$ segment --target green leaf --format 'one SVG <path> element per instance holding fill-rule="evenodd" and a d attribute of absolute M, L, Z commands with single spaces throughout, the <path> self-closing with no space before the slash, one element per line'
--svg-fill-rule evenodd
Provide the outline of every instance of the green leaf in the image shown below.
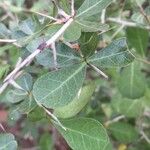
<path fill-rule="evenodd" d="M 118 113 L 127 116 L 125 117 L 130 117 L 132 118 L 140 116 L 143 110 L 143 109 L 142 105 L 143 101 L 142 99 L 136 100 L 133 101 L 133 100 L 125 98 L 122 98 L 121 96 L 119 97 L 114 97 L 112 101 L 111 100 L 111 104 L 112 106 L 114 111 Z"/>
<path fill-rule="evenodd" d="M 120 142 L 126 143 L 130 143 L 136 141 L 138 137 L 138 133 L 135 129 L 134 127 L 127 123 L 123 122 L 116 122 L 118 123 L 114 123 L 109 126 L 109 130 L 110 130 L 112 134 L 116 139 L 117 140 Z"/>
<path fill-rule="evenodd" d="M 35 29 L 35 25 L 32 19 L 30 18 L 27 19 L 21 22 L 21 24 L 19 26 L 19 30 L 23 32 L 28 35 L 30 35 L 34 33 Z"/>
<path fill-rule="evenodd" d="M 28 93 L 22 90 L 16 89 L 14 90 L 12 90 L 8 91 L 7 95 L 6 96 L 7 100 L 12 103 L 17 103 L 21 101 L 27 97 Z"/>
<path fill-rule="evenodd" d="M 67 105 L 63 107 L 59 107 L 54 110 L 54 114 L 58 117 L 63 118 L 69 118 L 74 116 L 81 111 L 86 104 L 91 100 L 91 97 L 95 89 L 95 85 L 96 84 L 92 83 L 86 86 L 81 89 L 81 94 L 79 96 L 77 95 L 72 102 L 71 102 Z"/>
<path fill-rule="evenodd" d="M 67 31 L 65 31 L 63 36 L 65 41 L 70 42 L 71 42 L 75 41 L 79 39 L 81 35 L 81 29 L 79 25 L 75 22 L 74 22 L 65 30 Z"/>
<path fill-rule="evenodd" d="M 58 70 L 59 71 L 53 71 L 44 75 L 37 80 L 34 85 L 33 89 L 33 93 L 34 97 L 38 103 L 42 104 L 47 107 L 49 108 L 53 108 L 63 106 L 67 104 L 73 100 L 73 99 L 77 94 L 83 83 L 83 81 L 85 77 L 85 64 L 80 64 L 78 65 L 70 66 L 66 68 Z"/>
<path fill-rule="evenodd" d="M 32 95 L 30 95 L 30 96 L 20 103 L 15 105 L 13 106 L 15 107 L 12 107 L 9 113 L 9 117 L 13 120 L 15 120 L 15 114 L 22 114 L 20 115 L 25 114 L 29 114 L 37 105 L 35 101 L 36 100 L 34 100 Z"/>
<path fill-rule="evenodd" d="M 83 18 L 91 16 L 100 12 L 109 5 L 112 1 L 113 0 L 85 0 L 81 6 L 77 11 L 76 19 L 77 18 Z"/>
<path fill-rule="evenodd" d="M 127 37 L 128 41 L 132 47 L 134 47 L 137 52 L 143 56 L 144 56 L 148 47 L 149 33 L 148 34 L 147 30 L 140 28 L 138 28 L 128 27 L 126 30 Z"/>
<path fill-rule="evenodd" d="M 0 38 L 8 38 L 9 37 L 11 32 L 9 31 L 11 30 L 7 29 L 7 27 L 2 23 L 0 23 Z"/>
<path fill-rule="evenodd" d="M 17 80 L 17 82 L 25 91 L 29 91 L 28 92 L 32 90 L 33 82 L 32 76 L 30 74 L 26 73 L 22 74 Z"/>
<path fill-rule="evenodd" d="M 86 118 L 78 118 L 74 119 L 66 120 L 62 121 L 63 125 L 66 127 L 66 131 L 63 129 L 57 126 L 56 126 L 57 128 L 65 139 L 69 145 L 73 150 L 105 150 L 106 146 L 109 144 L 109 140 L 105 129 L 98 121 L 92 119 Z"/>
<path fill-rule="evenodd" d="M 39 145 L 41 150 L 53 150 L 53 140 L 52 136 L 48 133 L 43 134 L 40 138 Z"/>
<path fill-rule="evenodd" d="M 15 140 L 14 136 L 11 134 L 5 134 L 1 133 L 0 136 L 0 150 L 17 150 L 17 142 Z"/>
<path fill-rule="evenodd" d="M 87 32 L 92 32 L 103 31 L 107 31 L 109 27 L 107 24 L 102 24 L 99 22 L 95 22 L 84 20 L 75 20 L 75 21 L 81 29 L 82 31 Z"/>
<path fill-rule="evenodd" d="M 99 40 L 98 34 L 94 32 L 95 33 L 89 32 L 82 32 L 81 36 L 79 40 L 80 49 L 84 57 L 87 57 L 92 55 L 92 53 L 93 55 L 97 47 Z"/>
<path fill-rule="evenodd" d="M 143 96 L 144 96 L 144 95 L 146 88 L 146 82 L 142 73 L 140 70 L 139 64 L 137 63 L 133 63 L 128 67 L 126 68 L 122 71 L 120 76 L 118 80 L 118 88 L 122 95 L 128 98 L 134 99 L 139 98 Z"/>
<path fill-rule="evenodd" d="M 105 48 L 97 52 L 97 53 L 90 57 L 88 61 L 93 64 L 99 67 L 109 68 L 116 67 L 122 67 L 127 65 L 133 61 L 134 59 L 134 57 L 128 49 L 127 47 L 126 40 L 125 38 L 120 38 L 122 39 L 118 39 L 114 41 L 109 45 Z"/>
<path fill-rule="evenodd" d="M 0 66 L 0 80 L 4 74 L 5 76 L 5 74 L 9 69 L 9 65 L 2 65 L 4 66 Z"/>
<path fill-rule="evenodd" d="M 56 44 L 56 48 L 57 52 L 56 50 L 57 62 L 57 66 L 58 68 L 65 67 L 66 67 L 70 65 L 74 64 L 80 61 L 80 58 L 76 56 L 75 52 L 73 52 L 73 50 L 64 44 L 62 43 L 58 43 Z M 53 52 L 52 49 L 45 49 L 45 50 L 41 52 L 37 57 L 36 55 L 37 62 L 41 65 L 42 65 L 47 68 L 51 68 L 55 67 L 53 56 Z M 34 40 L 26 47 L 28 51 L 33 52 L 33 50 L 34 50 L 38 47 L 39 43 L 42 43 L 43 39 L 41 38 L 39 38 Z"/>
<path fill-rule="evenodd" d="M 46 114 L 43 109 L 44 108 L 42 108 L 38 106 L 34 108 L 28 115 L 28 119 L 33 122 L 34 122 L 44 119 L 42 118 L 46 118 Z M 37 116 L 37 114 L 38 114 L 38 115 Z"/>

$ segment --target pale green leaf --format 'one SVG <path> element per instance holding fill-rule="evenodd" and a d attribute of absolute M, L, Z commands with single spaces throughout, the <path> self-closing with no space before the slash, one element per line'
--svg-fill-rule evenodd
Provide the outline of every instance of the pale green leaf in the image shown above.
<path fill-rule="evenodd" d="M 9 117 L 13 120 L 15 120 L 15 114 L 20 115 L 25 114 L 29 114 L 37 105 L 34 99 L 33 100 L 33 96 L 31 96 L 27 98 L 23 101 L 22 102 L 15 105 L 10 109 L 9 113 Z"/>
<path fill-rule="evenodd" d="M 30 18 L 27 19 L 21 22 L 19 26 L 19 30 L 23 32 L 28 35 L 30 35 L 34 33 L 35 29 L 35 25 L 32 19 Z"/>
<path fill-rule="evenodd" d="M 120 76 L 118 80 L 118 88 L 122 95 L 128 98 L 134 99 L 139 98 L 143 96 L 144 96 L 144 95 L 146 88 L 146 82 L 142 73 L 140 70 L 139 65 L 138 63 L 132 63 L 131 65 L 126 68 L 122 71 Z"/>
<path fill-rule="evenodd" d="M 17 150 L 17 141 L 16 143 L 15 139 L 13 135 L 8 133 L 9 134 L 0 133 L 0 150 Z"/>
<path fill-rule="evenodd" d="M 56 126 L 57 128 L 65 139 L 69 145 L 73 150 L 105 150 L 105 149 L 109 143 L 109 141 L 108 136 L 104 127 L 97 121 L 92 119 L 86 118 L 78 118 L 74 119 L 66 120 L 62 121 L 63 124 L 66 128 L 66 132 L 65 130 L 61 128 Z"/>
<path fill-rule="evenodd" d="M 97 52 L 97 53 L 90 57 L 88 61 L 93 64 L 99 67 L 105 68 L 109 67 L 107 68 L 118 67 L 122 67 L 127 65 L 133 61 L 134 59 L 134 57 L 128 49 L 127 47 L 126 40 L 125 38 L 120 38 L 122 39 L 118 39 L 114 41 L 109 45 L 105 48 Z"/>
<path fill-rule="evenodd" d="M 33 80 L 31 75 L 27 73 L 22 74 L 17 80 L 17 83 L 26 91 L 31 91 L 32 89 L 33 84 Z"/>
<path fill-rule="evenodd" d="M 21 101 L 26 98 L 28 93 L 22 90 L 16 89 L 14 90 L 12 90 L 8 91 L 7 95 L 6 96 L 7 100 L 12 103 L 17 103 Z"/>
<path fill-rule="evenodd" d="M 142 99 L 136 100 L 133 101 L 133 100 L 125 98 L 122 98 L 121 96 L 119 97 L 114 97 L 112 101 L 111 100 L 111 104 L 113 108 L 113 110 L 119 114 L 124 115 L 127 117 L 131 117 L 132 118 L 140 116 L 143 110 L 143 109 L 142 105 L 143 101 Z"/>
<path fill-rule="evenodd" d="M 67 31 L 65 31 L 63 36 L 65 41 L 70 42 L 71 42 L 75 41 L 79 39 L 81 35 L 81 29 L 79 25 L 75 22 L 74 22 L 68 27 L 69 28 L 65 30 Z"/>
<path fill-rule="evenodd" d="M 100 12 L 108 6 L 112 1 L 113 0 L 85 0 L 81 6 L 77 11 L 76 19 L 77 18 L 83 18 L 91 16 Z"/>
<path fill-rule="evenodd" d="M 0 38 L 8 38 L 9 37 L 11 32 L 10 31 L 3 23 L 0 23 Z"/>
<path fill-rule="evenodd" d="M 59 71 L 53 71 L 44 75 L 37 80 L 34 85 L 33 89 L 33 93 L 34 97 L 38 103 L 42 104 L 47 107 L 49 108 L 53 108 L 63 106 L 71 102 L 78 92 L 82 85 L 85 77 L 85 64 L 80 64 L 78 65 L 70 66 L 66 68 L 58 70 Z"/>
<path fill-rule="evenodd" d="M 109 127 L 109 129 L 114 137 L 120 142 L 126 143 L 130 143 L 136 141 L 138 137 L 138 133 L 136 129 L 131 125 L 127 123 L 123 122 L 118 122 L 111 124 Z"/>
<path fill-rule="evenodd" d="M 82 110 L 85 105 L 89 102 L 93 93 L 95 89 L 95 85 L 94 83 L 90 83 L 90 84 L 86 86 L 81 89 L 81 92 L 79 96 L 77 95 L 72 102 L 71 102 L 67 105 L 66 106 L 57 108 L 54 110 L 54 114 L 58 117 L 63 118 L 69 118 L 74 116 Z"/>

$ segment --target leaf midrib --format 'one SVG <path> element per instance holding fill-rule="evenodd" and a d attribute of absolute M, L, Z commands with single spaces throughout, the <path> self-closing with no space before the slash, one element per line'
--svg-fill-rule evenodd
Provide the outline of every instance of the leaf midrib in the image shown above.
<path fill-rule="evenodd" d="M 125 53 L 129 52 L 127 49 L 126 51 L 118 52 L 120 53 L 113 54 L 106 56 L 104 56 L 100 58 L 90 59 L 89 61 L 91 62 L 104 59 L 107 58 L 119 55 L 123 53 Z"/>
<path fill-rule="evenodd" d="M 96 3 L 95 4 L 84 11 L 76 16 L 76 18 L 77 18 L 83 14 L 84 14 L 95 7 L 97 5 L 102 2 L 102 0 Z M 82 7 L 82 6 L 81 5 L 81 7 Z"/>
<path fill-rule="evenodd" d="M 107 140 L 104 140 L 93 137 L 89 135 L 76 130 L 70 128 L 64 127 L 67 129 L 71 131 L 72 132 L 77 133 L 75 134 L 80 134 L 82 137 L 83 135 L 88 137 L 99 142 L 99 141 L 104 142 L 104 143 L 108 141 L 108 137 Z"/>
<path fill-rule="evenodd" d="M 80 72 L 78 71 L 81 71 L 84 66 L 85 68 L 85 64 L 82 64 L 81 67 L 80 67 L 70 76 L 68 77 L 70 78 L 68 78 L 62 82 L 59 86 L 48 94 L 44 97 L 41 99 L 39 100 L 41 101 L 45 99 L 50 95 L 56 91 L 60 88 L 65 84 L 78 73 Z"/>

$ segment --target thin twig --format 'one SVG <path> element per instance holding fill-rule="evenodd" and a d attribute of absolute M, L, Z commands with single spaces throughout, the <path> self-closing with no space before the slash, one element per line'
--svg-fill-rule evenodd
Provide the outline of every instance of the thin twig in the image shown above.
<path fill-rule="evenodd" d="M 0 43 L 13 43 L 17 41 L 16 39 L 0 39 Z"/>
<path fill-rule="evenodd" d="M 106 9 L 104 9 L 102 10 L 101 19 L 101 23 L 104 24 L 105 24 L 106 20 L 105 22 Z"/>
<path fill-rule="evenodd" d="M 122 25 L 131 27 L 135 27 L 139 26 L 145 29 L 150 30 L 150 26 L 141 26 L 135 23 L 136 22 L 125 21 L 127 20 L 122 20 L 119 18 L 113 18 L 109 17 L 111 18 L 107 18 L 107 21 L 117 23 Z"/>
<path fill-rule="evenodd" d="M 141 13 L 144 17 L 148 24 L 150 25 L 150 21 L 142 6 L 136 1 L 137 5 L 139 8 Z"/>
<path fill-rule="evenodd" d="M 115 118 L 106 122 L 105 125 L 108 126 L 113 123 L 118 122 L 120 120 L 125 118 L 125 116 L 123 115 L 119 115 L 121 116 L 118 116 Z"/>
<path fill-rule="evenodd" d="M 142 136 L 147 142 L 148 143 L 150 144 L 150 140 L 146 134 L 145 134 L 143 130 L 139 133 L 142 135 Z"/>
<path fill-rule="evenodd" d="M 98 74 L 103 76 L 104 78 L 108 79 L 108 77 L 105 73 L 95 66 L 89 63 L 87 63 L 88 66 L 95 70 Z"/>
<path fill-rule="evenodd" d="M 62 130 L 63 128 L 66 132 L 66 129 L 58 119 L 54 114 L 49 111 L 46 107 L 37 102 L 38 106 L 44 109 L 44 111 L 57 123 L 61 128 L 62 126 Z"/>
<path fill-rule="evenodd" d="M 71 19 L 70 17 L 65 24 L 54 34 L 55 35 L 51 37 L 47 42 L 40 44 L 38 48 L 30 55 L 23 61 L 5 78 L 3 82 L 4 86 L 3 84 L 0 88 L 0 94 L 4 91 L 9 84 L 9 81 L 14 79 L 16 74 L 18 74 L 16 73 L 20 71 L 18 70 L 20 70 L 25 66 L 28 64 L 29 65 L 31 61 L 32 60 L 44 49 L 49 46 L 57 40 L 64 32 L 71 24 L 73 21 L 72 17 Z"/>
<path fill-rule="evenodd" d="M 57 58 L 56 47 L 55 42 L 51 44 L 51 48 L 53 52 L 53 56 L 54 64 L 55 69 L 57 69 Z"/>
<path fill-rule="evenodd" d="M 71 16 L 74 16 L 75 14 L 74 4 L 74 0 L 71 0 Z"/>

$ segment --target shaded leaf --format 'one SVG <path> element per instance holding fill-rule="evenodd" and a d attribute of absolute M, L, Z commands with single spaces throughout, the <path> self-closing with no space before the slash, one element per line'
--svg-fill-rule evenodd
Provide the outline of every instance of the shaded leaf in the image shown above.
<path fill-rule="evenodd" d="M 105 128 L 97 121 L 92 119 L 86 118 L 78 118 L 74 119 L 66 120 L 62 121 L 63 125 L 66 127 L 66 131 L 61 128 L 56 126 L 57 128 L 65 139 L 69 145 L 73 150 L 92 150 L 90 149 L 99 150 L 105 150 L 105 149 L 109 143 L 109 141 Z"/>
<path fill-rule="evenodd" d="M 66 68 L 58 70 L 59 71 L 53 71 L 44 75 L 37 80 L 34 85 L 33 89 L 33 93 L 34 97 L 38 103 L 43 104 L 45 107 L 52 108 L 63 106 L 71 102 L 76 95 L 78 91 L 81 87 L 83 83 L 83 81 L 85 77 L 85 64 L 80 64 L 78 65 L 70 66 Z"/>
<path fill-rule="evenodd" d="M 63 107 L 59 107 L 54 110 L 54 114 L 58 117 L 63 118 L 69 118 L 74 116 L 82 110 L 85 105 L 89 102 L 93 93 L 95 89 L 95 84 L 93 83 L 90 84 L 82 88 L 81 91 L 80 96 L 77 95 L 72 102 L 71 102 L 67 105 Z"/>
<path fill-rule="evenodd" d="M 125 38 L 120 38 L 122 39 L 118 39 L 114 41 L 109 45 L 105 48 L 97 52 L 97 53 L 90 57 L 88 61 L 93 64 L 99 67 L 105 67 L 103 68 L 107 67 L 105 68 L 114 67 L 122 67 L 128 65 L 130 63 L 134 60 L 134 57 L 128 49 L 127 47 L 126 40 Z"/>
<path fill-rule="evenodd" d="M 21 101 L 27 97 L 28 93 L 22 90 L 16 89 L 14 90 L 12 90 L 8 91 L 7 95 L 6 96 L 7 100 L 12 103 L 17 103 Z"/>
<path fill-rule="evenodd" d="M 28 35 L 30 35 L 34 33 L 35 29 L 35 25 L 32 19 L 30 18 L 27 19 L 21 22 L 19 26 L 19 30 L 23 32 Z"/>
<path fill-rule="evenodd" d="M 9 37 L 11 32 L 9 31 L 11 30 L 7 29 L 7 27 L 2 23 L 0 23 L 0 38 L 8 38 Z"/>
<path fill-rule="evenodd" d="M 113 99 L 111 103 L 114 110 L 114 111 L 118 113 L 126 116 L 127 117 L 138 117 L 140 114 L 141 116 L 141 114 L 143 110 L 142 103 L 144 102 L 142 102 L 143 100 L 142 99 L 138 100 L 134 100 L 133 102 L 133 100 L 120 97 L 117 97 Z"/>
<path fill-rule="evenodd" d="M 134 47 L 138 53 L 144 56 L 146 52 L 147 46 L 148 48 L 149 33 L 148 34 L 147 30 L 140 28 L 134 28 L 128 27 L 126 30 L 127 37 L 128 41 L 132 47 Z"/>
<path fill-rule="evenodd" d="M 99 40 L 98 34 L 94 32 L 95 33 L 89 32 L 82 32 L 81 36 L 79 40 L 80 49 L 84 57 L 87 57 L 92 55 L 92 53 L 93 55 L 97 47 Z"/>
<path fill-rule="evenodd" d="M 48 133 L 43 134 L 40 138 L 39 145 L 41 150 L 53 150 L 53 141 L 52 136 Z"/>
<path fill-rule="evenodd" d="M 25 91 L 29 91 L 28 92 L 32 90 L 33 82 L 32 76 L 30 74 L 26 73 L 22 74 L 17 80 L 17 82 Z"/>
<path fill-rule="evenodd" d="M 138 133 L 135 129 L 134 127 L 127 123 L 123 122 L 116 122 L 118 123 L 114 123 L 109 126 L 109 129 L 114 137 L 119 141 L 125 143 L 130 143 L 136 141 L 138 137 Z"/>
<path fill-rule="evenodd" d="M 122 95 L 128 98 L 134 99 L 139 98 L 143 96 L 144 96 L 144 95 L 146 88 L 146 82 L 143 75 L 140 70 L 139 65 L 140 64 L 133 63 L 128 67 L 126 68 L 122 71 L 120 76 L 118 80 L 118 88 Z"/>

